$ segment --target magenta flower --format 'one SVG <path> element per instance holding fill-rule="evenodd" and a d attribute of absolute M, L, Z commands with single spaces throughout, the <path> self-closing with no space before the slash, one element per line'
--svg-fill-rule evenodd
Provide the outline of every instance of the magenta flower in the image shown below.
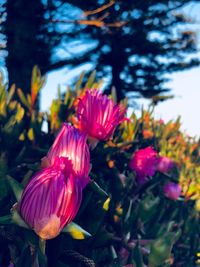
<path fill-rule="evenodd" d="M 158 159 L 157 166 L 157 170 L 163 173 L 167 173 L 174 167 L 174 163 L 170 158 L 166 157 L 159 157 Z"/>
<path fill-rule="evenodd" d="M 57 157 L 55 160 L 54 165 L 38 172 L 30 181 L 23 192 L 22 197 L 19 203 L 19 213 L 27 224 L 44 240 L 54 238 L 59 234 L 66 224 L 71 222 L 77 213 L 82 199 L 82 187 L 80 181 L 74 175 L 71 162 L 67 158 L 61 157 L 62 158 Z"/>
<path fill-rule="evenodd" d="M 163 124 L 165 123 L 163 119 L 159 119 L 161 120 L 158 120 L 158 123 L 162 125 Z"/>
<path fill-rule="evenodd" d="M 138 181 L 141 183 L 145 182 L 147 177 L 149 176 L 153 176 L 155 174 L 157 166 L 157 159 L 158 161 L 157 152 L 151 147 L 145 147 L 147 148 L 137 150 L 133 155 L 131 161 L 129 165 L 131 169 L 135 171 L 137 176 Z"/>
<path fill-rule="evenodd" d="M 47 158 L 49 162 L 49 165 L 53 165 L 57 156 L 62 157 L 66 157 L 71 160 L 72 166 L 73 169 L 76 176 L 78 176 L 82 183 L 82 187 L 84 187 L 89 181 L 89 177 L 88 177 L 90 169 L 90 155 L 89 148 L 86 142 L 87 140 L 87 136 L 83 133 L 82 133 L 77 129 L 70 125 L 66 123 L 64 123 L 54 142 L 47 155 Z"/>
<path fill-rule="evenodd" d="M 91 139 L 96 140 L 108 140 L 113 134 L 115 130 L 118 125 L 123 119 L 125 111 L 125 108 L 119 105 L 116 105 L 113 100 L 104 95 L 100 91 L 93 89 L 87 90 L 83 97 L 80 98 L 77 109 L 78 126 L 80 130 L 88 135 Z"/>
<path fill-rule="evenodd" d="M 172 182 L 168 182 L 167 185 L 166 183 L 163 189 L 164 195 L 168 198 L 173 200 L 177 200 L 181 194 L 181 188 L 179 184 L 176 184 Z"/>

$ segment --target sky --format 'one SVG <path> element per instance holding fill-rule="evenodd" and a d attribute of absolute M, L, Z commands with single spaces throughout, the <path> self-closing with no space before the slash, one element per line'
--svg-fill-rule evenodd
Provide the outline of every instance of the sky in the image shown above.
<path fill-rule="evenodd" d="M 162 118 L 166 122 L 171 119 L 175 120 L 179 115 L 181 116 L 182 128 L 188 135 L 193 136 L 200 137 L 200 66 L 189 70 L 175 73 L 171 75 L 171 79 L 172 79 L 169 83 L 169 85 L 172 90 L 170 94 L 174 94 L 174 98 L 161 103 L 157 105 L 154 112 L 155 118 Z M 69 84 L 71 79 L 78 76 L 82 71 L 91 69 L 93 67 L 89 64 L 85 64 L 85 65 L 81 67 L 76 69 L 76 71 L 69 71 L 66 67 L 59 70 L 51 72 L 47 77 L 47 82 L 45 86 L 42 91 L 41 98 L 41 106 L 42 110 L 48 110 L 50 106 L 52 99 L 56 96 L 57 92 L 58 85 L 60 85 L 63 93 L 66 89 L 66 86 Z M 200 3 L 198 4 L 191 4 L 184 8 L 184 12 L 188 14 L 199 22 L 192 27 L 197 31 L 198 41 L 200 44 L 200 16 L 197 14 L 200 14 Z M 149 104 L 149 101 L 142 99 L 137 101 L 138 107 L 137 114 L 141 107 L 147 108 Z M 200 52 L 198 56 L 200 59 Z"/>

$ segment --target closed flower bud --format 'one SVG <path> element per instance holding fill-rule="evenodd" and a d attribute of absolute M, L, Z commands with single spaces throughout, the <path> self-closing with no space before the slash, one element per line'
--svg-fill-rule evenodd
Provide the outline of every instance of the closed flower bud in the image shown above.
<path fill-rule="evenodd" d="M 131 161 L 129 165 L 131 169 L 135 171 L 137 176 L 138 182 L 143 183 L 145 182 L 147 177 L 149 176 L 153 176 L 155 174 L 157 166 L 157 160 L 158 160 L 157 156 L 157 152 L 151 147 L 145 147 L 147 148 L 137 150 L 133 155 Z"/>
<path fill-rule="evenodd" d="M 174 163 L 170 158 L 166 157 L 162 157 L 158 158 L 157 166 L 157 170 L 163 173 L 167 173 L 174 167 Z"/>
<path fill-rule="evenodd" d="M 41 238 L 45 240 L 54 238 L 58 235 L 67 223 L 71 222 L 77 213 L 82 199 L 82 189 L 80 181 L 74 175 L 71 163 L 68 159 L 62 157 L 60 158 L 57 157 L 53 166 L 42 170 L 35 175 L 30 181 L 23 192 L 19 205 L 19 213 L 24 220 L 36 233 Z"/>
<path fill-rule="evenodd" d="M 72 168 L 75 174 L 81 181 L 83 188 L 89 181 L 89 177 L 88 177 L 90 169 L 90 155 L 89 148 L 86 142 L 87 140 L 87 136 L 83 133 L 82 133 L 77 129 L 70 125 L 66 123 L 64 123 L 54 142 L 47 155 L 47 158 L 50 165 L 53 165 L 57 156 L 62 157 L 66 157 L 71 160 L 72 166 Z"/>
<path fill-rule="evenodd" d="M 83 97 L 80 98 L 77 109 L 78 126 L 81 131 L 87 134 L 93 142 L 100 140 L 108 140 L 113 134 L 115 130 L 118 125 L 123 119 L 125 111 L 125 108 L 119 105 L 116 105 L 113 100 L 104 95 L 100 91 L 93 89 L 86 91 Z"/>
<path fill-rule="evenodd" d="M 168 198 L 173 200 L 177 200 L 181 194 L 181 188 L 179 184 L 176 184 L 172 182 L 168 182 L 167 185 L 166 183 L 163 189 L 164 195 Z"/>

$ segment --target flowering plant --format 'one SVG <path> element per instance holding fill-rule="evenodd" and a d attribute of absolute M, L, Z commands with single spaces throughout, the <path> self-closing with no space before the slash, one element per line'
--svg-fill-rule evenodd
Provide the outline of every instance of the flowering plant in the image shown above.
<path fill-rule="evenodd" d="M 140 118 L 133 112 L 128 118 L 126 113 L 127 101 L 116 104 L 115 94 L 108 97 L 100 89 L 101 82 L 96 82 L 92 73 L 85 85 L 79 80 L 74 88 L 68 88 L 64 95 L 58 94 L 58 98 L 54 99 L 49 112 L 45 114 L 38 110 L 35 104 L 44 80 L 38 69 L 34 67 L 32 80 L 34 84 L 30 95 L 24 95 L 21 89 L 16 90 L 14 86 L 7 90 L 5 84 L 0 84 L 0 267 L 47 266 L 53 267 L 88 266 L 120 267 L 133 266 L 165 267 L 170 266 L 196 266 L 196 254 L 199 250 L 200 172 L 200 156 L 199 141 L 184 134 L 180 129 L 180 119 L 168 122 L 153 119 L 152 110 L 142 111 Z M 42 127 L 45 120 L 48 126 L 45 132 Z"/>

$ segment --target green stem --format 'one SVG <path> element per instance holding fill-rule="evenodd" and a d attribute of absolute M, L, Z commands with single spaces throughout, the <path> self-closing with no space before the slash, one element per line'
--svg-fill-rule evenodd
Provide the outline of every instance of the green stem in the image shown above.
<path fill-rule="evenodd" d="M 47 240 L 39 239 L 39 247 L 43 255 L 45 255 L 46 241 Z"/>
<path fill-rule="evenodd" d="M 0 217 L 0 224 L 11 224 L 12 222 L 12 216 L 10 215 L 5 215 L 7 216 Z"/>

